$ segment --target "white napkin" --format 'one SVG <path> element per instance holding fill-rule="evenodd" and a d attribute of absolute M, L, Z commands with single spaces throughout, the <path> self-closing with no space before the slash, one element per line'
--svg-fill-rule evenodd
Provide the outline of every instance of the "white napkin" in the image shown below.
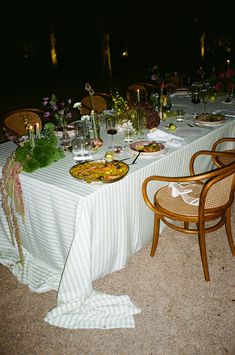
<path fill-rule="evenodd" d="M 151 141 L 157 141 L 164 142 L 166 147 L 180 148 L 181 147 L 185 144 L 185 142 L 183 138 L 177 136 L 170 133 L 165 132 L 159 129 L 157 129 L 147 134 L 147 138 Z"/>
<path fill-rule="evenodd" d="M 181 185 L 175 182 L 170 182 L 169 185 L 172 189 L 171 193 L 172 197 L 176 197 L 180 195 L 184 201 L 184 202 L 192 205 L 197 206 L 199 205 L 199 198 L 195 198 L 188 195 L 188 193 L 193 191 L 193 190 L 189 188 L 187 190 L 187 185 L 185 188 Z"/>

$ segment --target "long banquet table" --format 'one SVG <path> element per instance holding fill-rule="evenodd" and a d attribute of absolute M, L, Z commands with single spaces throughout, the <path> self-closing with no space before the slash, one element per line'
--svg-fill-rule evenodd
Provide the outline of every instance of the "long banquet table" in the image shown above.
<path fill-rule="evenodd" d="M 120 181 L 109 184 L 88 184 L 78 181 L 69 174 L 69 168 L 74 165 L 72 154 L 68 151 L 64 158 L 49 166 L 38 170 L 31 174 L 23 172 L 20 176 L 26 212 L 25 223 L 20 222 L 20 229 L 25 258 L 24 267 L 19 263 L 18 248 L 12 245 L 8 225 L 2 208 L 0 208 L 0 263 L 8 267 L 21 283 L 26 284 L 34 292 L 45 292 L 57 289 L 57 303 L 53 309 L 49 311 L 44 320 L 53 325 L 66 328 L 134 328 L 134 315 L 142 311 L 133 304 L 127 295 L 116 296 L 104 294 L 93 289 L 92 281 L 125 267 L 131 257 L 151 240 L 153 227 L 153 215 L 143 201 L 141 190 L 143 179 L 152 174 L 178 176 L 188 174 L 188 165 L 191 155 L 196 151 L 203 149 L 210 149 L 214 141 L 222 137 L 235 137 L 235 118 L 228 118 L 225 123 L 215 128 L 189 127 L 188 123 L 193 119 L 186 119 L 181 123 L 177 123 L 178 129 L 173 133 L 184 138 L 186 143 L 180 149 L 169 148 L 167 153 L 149 158 L 139 158 L 136 164 L 130 165 L 128 175 Z M 0 145 L 0 164 L 1 168 L 16 146 L 12 141 Z M 189 98 L 173 98 L 173 108 L 181 107 L 189 113 L 194 111 Z M 235 104 L 228 105 L 222 104 L 222 98 L 218 98 L 215 103 L 208 104 L 208 112 L 218 109 L 227 109 L 235 111 Z M 104 144 L 96 154 L 94 158 L 102 158 L 109 144 L 109 137 L 102 131 Z M 131 163 L 133 157 L 125 150 L 119 159 L 130 158 L 127 162 Z M 174 117 L 160 124 L 159 128 L 165 130 L 166 123 L 174 121 Z M 199 168 L 207 170 L 209 162 L 205 160 Z M 125 146 L 120 132 L 115 139 Z"/>

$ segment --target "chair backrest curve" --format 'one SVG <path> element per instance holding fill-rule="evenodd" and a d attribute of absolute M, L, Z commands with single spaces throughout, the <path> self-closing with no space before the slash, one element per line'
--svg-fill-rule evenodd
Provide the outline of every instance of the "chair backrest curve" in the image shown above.
<path fill-rule="evenodd" d="M 213 176 L 206 181 L 204 186 L 201 192 L 200 199 L 200 204 L 203 204 L 205 209 L 217 208 L 219 207 L 231 205 L 234 199 L 235 179 L 235 162 L 223 168 L 218 168 L 213 172 Z"/>
<path fill-rule="evenodd" d="M 5 130 L 14 134 L 14 135 L 18 137 L 22 136 L 27 135 L 26 124 L 27 126 L 26 122 L 30 124 L 34 125 L 39 122 L 40 131 L 42 128 L 42 122 L 40 116 L 41 111 L 40 109 L 38 113 L 37 110 L 31 109 L 17 109 L 19 110 L 10 111 L 3 116 L 3 126 Z"/>

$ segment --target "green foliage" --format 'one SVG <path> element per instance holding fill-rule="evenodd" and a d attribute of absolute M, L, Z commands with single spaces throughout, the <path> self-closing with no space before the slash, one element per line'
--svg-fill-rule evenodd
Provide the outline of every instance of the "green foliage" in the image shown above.
<path fill-rule="evenodd" d="M 30 173 L 40 168 L 39 162 L 35 159 L 31 158 L 28 158 L 25 162 L 24 160 L 23 166 L 23 170 L 27 172 L 31 172 Z"/>
<path fill-rule="evenodd" d="M 43 137 L 39 138 L 40 139 L 35 139 L 35 145 L 33 149 L 31 146 L 30 141 L 27 141 L 21 146 L 16 150 L 15 156 L 16 160 L 20 162 L 23 166 L 23 170 L 30 173 L 40 168 L 45 167 L 60 159 L 64 157 L 64 152 L 62 148 L 57 146 L 58 142 L 56 135 L 54 133 L 54 126 L 51 122 L 44 125 Z"/>

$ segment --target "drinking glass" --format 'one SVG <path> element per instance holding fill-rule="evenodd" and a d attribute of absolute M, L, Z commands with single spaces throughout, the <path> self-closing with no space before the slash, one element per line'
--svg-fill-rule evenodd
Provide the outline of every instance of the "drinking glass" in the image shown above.
<path fill-rule="evenodd" d="M 201 92 L 202 100 L 204 107 L 204 113 L 206 113 L 206 107 L 208 100 L 208 85 L 206 84 L 202 87 Z"/>
<path fill-rule="evenodd" d="M 81 135 L 78 135 L 73 139 L 71 143 L 72 147 L 72 152 L 74 160 L 77 163 L 86 161 L 94 159 L 93 158 L 92 149 L 90 140 L 85 136 Z"/>
<path fill-rule="evenodd" d="M 196 118 L 197 112 L 197 106 L 200 102 L 201 101 L 200 96 L 200 90 L 199 86 L 195 86 L 197 85 L 193 86 L 192 85 L 192 89 L 191 100 L 193 104 L 194 102 L 195 108 L 194 115 Z"/>
<path fill-rule="evenodd" d="M 111 146 L 108 148 L 112 148 L 110 149 L 115 150 L 114 141 L 114 135 L 117 134 L 118 130 L 117 129 L 117 120 L 116 116 L 109 116 L 106 120 L 106 130 L 107 134 L 111 135 Z"/>

